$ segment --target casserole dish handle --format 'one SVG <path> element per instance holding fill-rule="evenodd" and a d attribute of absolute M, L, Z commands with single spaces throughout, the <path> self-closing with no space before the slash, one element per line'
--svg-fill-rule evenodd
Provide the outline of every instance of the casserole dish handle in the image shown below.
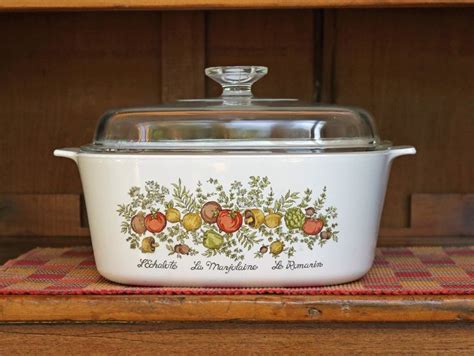
<path fill-rule="evenodd" d="M 54 156 L 58 157 L 62 157 L 72 159 L 77 165 L 77 159 L 80 149 L 78 148 L 61 148 L 63 149 L 58 149 L 54 150 Z"/>
<path fill-rule="evenodd" d="M 394 158 L 405 155 L 411 155 L 416 154 L 416 149 L 412 146 L 395 146 L 389 149 L 389 161 L 392 161 Z"/>

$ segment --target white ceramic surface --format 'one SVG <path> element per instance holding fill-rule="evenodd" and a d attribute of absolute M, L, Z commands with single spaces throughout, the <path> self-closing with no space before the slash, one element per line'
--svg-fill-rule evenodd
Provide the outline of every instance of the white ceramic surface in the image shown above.
<path fill-rule="evenodd" d="M 95 259 L 99 273 L 111 281 L 127 284 L 163 286 L 281 286 L 311 286 L 343 283 L 358 279 L 368 272 L 373 262 L 380 220 L 391 163 L 394 157 L 415 153 L 414 147 L 395 147 L 391 149 L 369 152 L 305 154 L 110 154 L 81 152 L 77 149 L 61 149 L 53 152 L 57 156 L 73 159 L 79 167 L 85 197 Z M 227 194 L 233 181 L 240 181 L 245 189 L 251 176 L 268 178 L 267 194 L 271 187 L 276 200 L 290 191 L 300 193 L 293 206 L 299 204 L 304 191 L 308 188 L 312 191 L 311 206 L 326 186 L 326 198 L 322 212 L 328 207 L 336 208 L 337 216 L 324 224 L 337 223 L 337 242 L 331 238 L 319 247 L 320 237 L 307 235 L 298 230 L 288 231 L 283 211 L 279 236 L 269 238 L 250 228 L 245 231 L 256 232 L 256 239 L 261 241 L 247 249 L 239 240 L 235 243 L 242 251 L 236 254 L 244 258 L 240 260 L 202 246 L 202 234 L 210 229 L 223 236 L 223 232 L 214 225 L 203 224 L 195 234 L 194 243 L 190 235 L 181 242 L 170 236 L 170 241 L 159 241 L 159 235 L 147 231 L 140 239 L 150 236 L 159 244 L 153 252 L 143 252 L 138 248 L 130 248 L 129 234 L 122 232 L 123 223 L 129 224 L 117 211 L 119 205 L 131 203 L 130 188 L 139 187 L 143 193 L 146 181 L 153 181 L 170 190 L 165 200 L 172 199 L 173 184 L 180 182 L 196 196 L 197 183 L 201 181 L 203 192 L 215 193 L 215 185 L 208 183 L 209 178 L 218 179 Z M 278 254 L 271 254 L 270 243 L 280 239 L 286 231 L 288 240 L 283 241 L 284 251 Z M 172 247 L 180 243 L 185 244 L 194 251 L 194 255 L 173 253 Z M 168 223 L 163 232 L 169 234 L 172 228 L 183 230 L 181 222 Z M 166 211 L 166 207 L 155 202 L 153 210 Z M 316 240 L 312 249 L 303 241 Z M 237 233 L 227 235 L 227 239 L 237 239 Z M 269 208 L 249 206 L 240 208 L 243 215 L 245 208 Z M 262 246 L 268 247 L 264 254 L 259 252 Z M 298 236 L 298 243 L 292 240 L 292 235 Z M 292 247 L 292 253 L 288 257 L 288 251 Z M 268 233 L 273 229 L 263 228 Z M 303 203 L 301 210 L 306 211 Z"/>

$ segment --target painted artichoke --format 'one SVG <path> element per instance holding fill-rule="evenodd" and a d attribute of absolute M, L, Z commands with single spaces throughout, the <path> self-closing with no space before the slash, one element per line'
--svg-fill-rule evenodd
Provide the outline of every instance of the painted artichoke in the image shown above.
<path fill-rule="evenodd" d="M 300 229 L 303 225 L 305 221 L 305 215 L 301 209 L 296 207 L 288 209 L 285 215 L 285 222 L 288 228 L 291 229 Z"/>

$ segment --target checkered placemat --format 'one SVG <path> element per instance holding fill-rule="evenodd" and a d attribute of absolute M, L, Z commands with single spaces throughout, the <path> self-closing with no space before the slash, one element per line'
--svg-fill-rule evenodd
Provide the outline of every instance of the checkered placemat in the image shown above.
<path fill-rule="evenodd" d="M 341 285 L 322 287 L 290 288 L 191 288 L 161 287 L 131 287 L 110 282 L 101 277 L 96 270 L 91 247 L 54 248 L 36 248 L 0 267 L 0 294 L 153 294 L 269 294 L 267 293 L 313 295 L 323 294 L 344 295 L 364 295 L 383 294 L 387 295 L 404 294 L 474 294 L 474 245 L 463 247 L 421 247 L 381 248 L 377 250 L 374 266 L 366 276 L 358 281 Z"/>

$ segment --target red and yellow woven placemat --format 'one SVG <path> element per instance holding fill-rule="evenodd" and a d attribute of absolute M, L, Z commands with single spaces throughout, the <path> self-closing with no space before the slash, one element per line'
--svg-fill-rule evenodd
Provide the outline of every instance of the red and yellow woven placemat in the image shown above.
<path fill-rule="evenodd" d="M 110 282 L 101 277 L 96 270 L 92 250 L 88 247 L 54 248 L 36 248 L 0 267 L 0 294 L 163 294 L 270 294 L 290 294 L 313 295 L 323 294 L 344 295 L 364 295 L 383 294 L 388 295 L 411 294 L 474 294 L 474 245 L 463 247 L 421 247 L 381 248 L 377 250 L 374 266 L 366 276 L 358 281 L 341 285 L 322 287 L 292 288 L 213 288 L 135 287 L 121 285 Z"/>

